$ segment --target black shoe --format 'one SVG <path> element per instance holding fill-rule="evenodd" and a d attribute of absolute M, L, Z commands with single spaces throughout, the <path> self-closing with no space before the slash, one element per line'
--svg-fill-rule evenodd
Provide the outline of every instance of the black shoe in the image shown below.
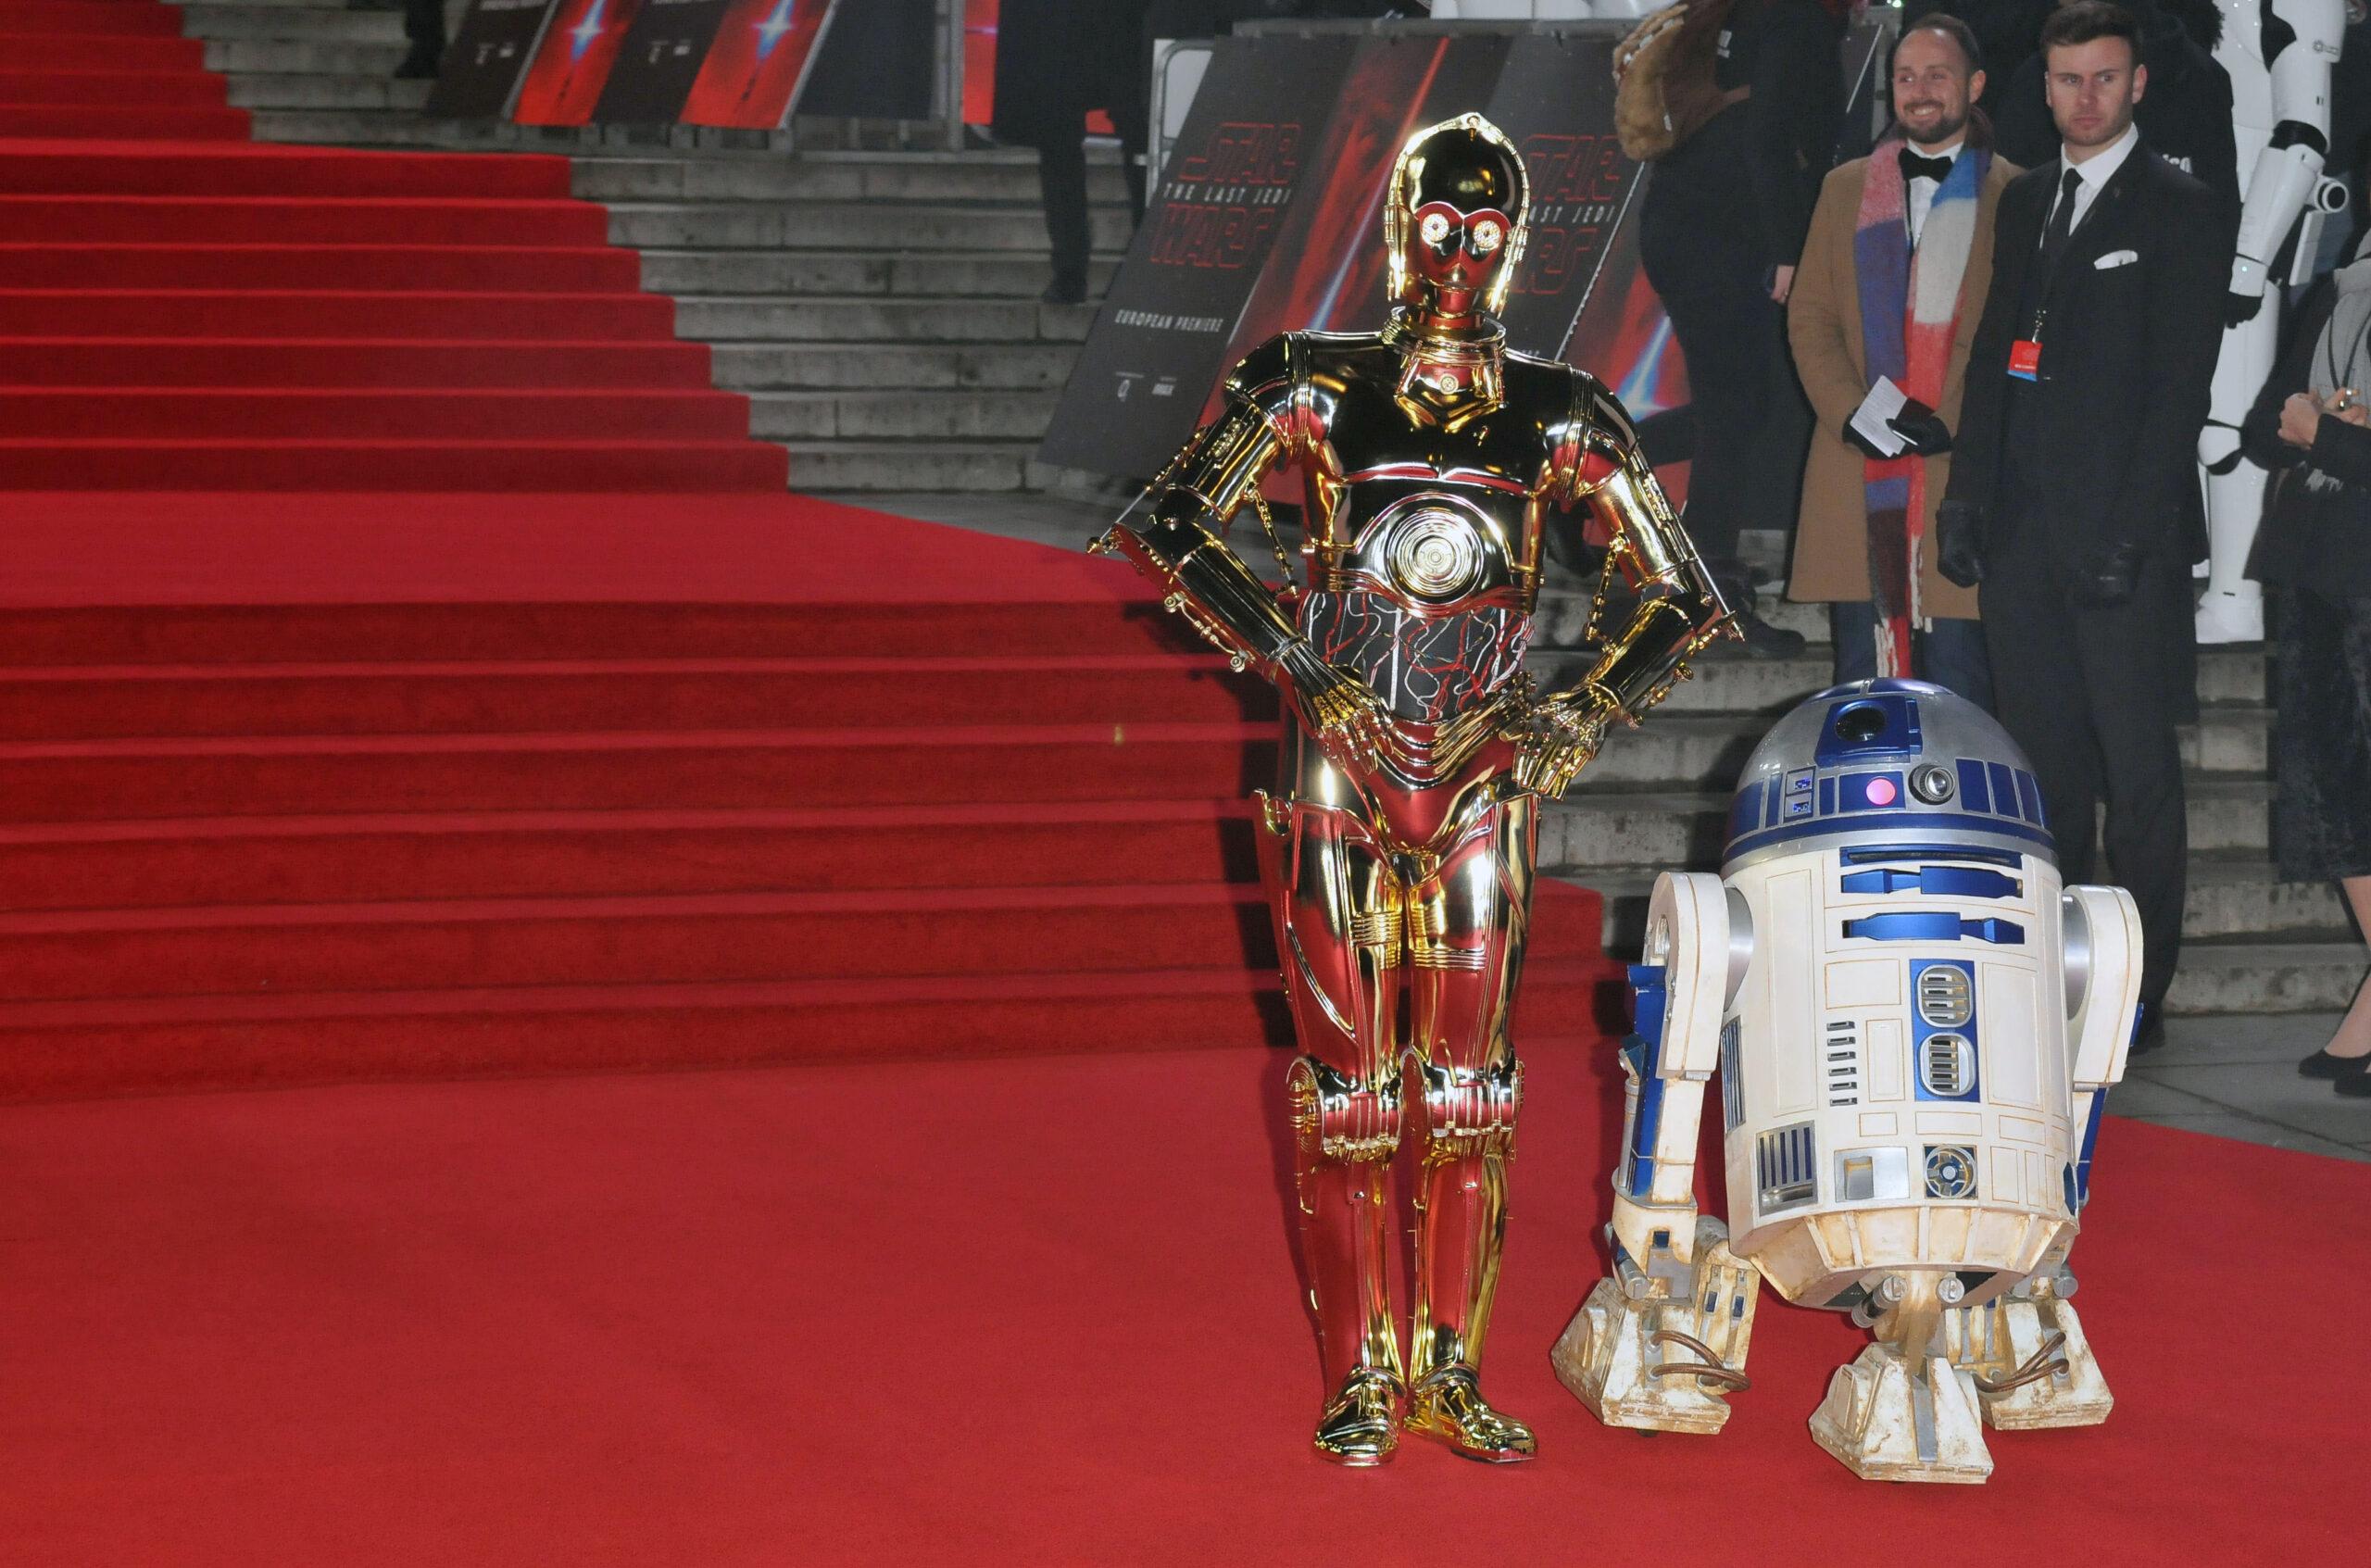
<path fill-rule="evenodd" d="M 1740 639 L 1716 638 L 1700 656 L 1708 660 L 1744 659 L 1782 660 L 1799 658 L 1806 651 L 1806 639 L 1801 633 L 1776 627 L 1749 609 L 1741 608 L 1733 613 L 1732 623 L 1741 634 Z"/>
<path fill-rule="evenodd" d="M 2353 1059 L 2355 1064 L 2352 1070 L 2336 1078 L 2331 1085 L 2336 1095 L 2347 1098 L 2371 1098 L 2371 1058 Z"/>
<path fill-rule="evenodd" d="M 2127 1057 L 2139 1057 L 2162 1047 L 2165 1043 L 2164 1022 L 2158 1004 L 2143 1004 L 2141 1020 L 2128 1048 Z"/>
<path fill-rule="evenodd" d="M 1041 303 L 1051 305 L 1073 306 L 1084 304 L 1086 298 L 1086 286 L 1084 279 L 1073 279 L 1057 276 L 1041 295 Z"/>
<path fill-rule="evenodd" d="M 416 44 L 393 73 L 396 80 L 425 80 L 438 78 L 441 69 L 441 49 Z"/>
<path fill-rule="evenodd" d="M 2371 1056 L 2334 1056 L 2324 1048 L 2298 1062 L 2298 1073 L 2304 1078 L 2322 1080 L 2339 1080 L 2371 1070 Z"/>

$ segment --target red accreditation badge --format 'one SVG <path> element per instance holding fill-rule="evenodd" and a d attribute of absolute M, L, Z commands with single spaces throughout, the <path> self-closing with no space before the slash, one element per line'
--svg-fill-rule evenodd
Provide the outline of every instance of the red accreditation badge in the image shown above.
<path fill-rule="evenodd" d="M 2007 372 L 2010 376 L 2030 382 L 2037 381 L 2041 348 L 2039 341 L 2028 338 L 2013 343 L 2008 360 Z"/>

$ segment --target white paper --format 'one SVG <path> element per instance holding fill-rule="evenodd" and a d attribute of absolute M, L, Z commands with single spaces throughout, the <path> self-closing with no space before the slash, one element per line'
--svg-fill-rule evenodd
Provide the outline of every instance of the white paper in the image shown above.
<path fill-rule="evenodd" d="M 1908 446 L 1908 441 L 1893 429 L 1888 421 L 1901 411 L 1908 400 L 1904 392 L 1888 378 L 1880 376 L 1851 417 L 1849 424 L 1872 445 L 1889 458 L 1901 455 Z"/>

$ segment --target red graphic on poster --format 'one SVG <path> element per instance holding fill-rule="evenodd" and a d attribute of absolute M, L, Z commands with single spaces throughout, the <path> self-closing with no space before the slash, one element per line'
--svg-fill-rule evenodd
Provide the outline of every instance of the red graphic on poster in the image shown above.
<path fill-rule="evenodd" d="M 588 123 L 642 0 L 562 0 L 521 86 L 513 119 L 516 123 L 536 125 L 581 125 Z"/>
<path fill-rule="evenodd" d="M 734 0 L 721 24 L 680 117 L 687 124 L 768 130 L 782 125 L 808 70 L 837 0 Z"/>
<path fill-rule="evenodd" d="M 966 124 L 986 127 L 991 121 L 993 114 L 996 51 L 999 0 L 965 0 L 963 110 Z"/>

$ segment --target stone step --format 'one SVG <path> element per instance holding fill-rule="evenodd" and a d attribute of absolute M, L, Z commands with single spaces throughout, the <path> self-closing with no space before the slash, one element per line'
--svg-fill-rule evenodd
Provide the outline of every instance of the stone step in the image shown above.
<path fill-rule="evenodd" d="M 894 201 L 1018 205 L 1035 213 L 1042 197 L 1034 155 L 999 152 L 958 154 L 812 154 L 791 158 L 611 157 L 581 159 L 574 169 L 574 191 L 583 198 L 605 201 Z M 1116 162 L 1089 166 L 1088 198 L 1096 205 L 1119 208 L 1127 200 L 1125 184 Z"/>
<path fill-rule="evenodd" d="M 642 253 L 644 287 L 682 296 L 698 295 L 944 296 L 1035 300 L 1049 282 L 1048 262 L 1041 256 L 987 253 L 895 254 L 820 251 L 645 249 Z M 1105 259 L 1091 268 L 1091 286 L 1099 295 L 1117 270 L 1117 262 Z"/>
<path fill-rule="evenodd" d="M 228 74 L 254 73 L 290 76 L 309 75 L 385 77 L 403 60 L 408 46 L 402 43 L 382 44 L 319 43 L 302 40 L 237 38 L 208 41 L 205 48 L 206 69 Z"/>
<path fill-rule="evenodd" d="M 428 81 L 396 80 L 384 73 L 276 73 L 232 72 L 228 79 L 228 100 L 234 107 L 253 108 L 363 108 L 416 111 L 423 105 L 433 83 Z"/>
<path fill-rule="evenodd" d="M 2364 945 L 2351 937 L 2337 942 L 2222 940 L 2185 943 L 2165 1009 L 2169 1014 L 2249 1014 L 2345 1010 L 2365 978 Z"/>
<path fill-rule="evenodd" d="M 1027 207 L 974 205 L 822 202 L 792 204 L 754 203 L 619 203 L 609 207 L 611 242 L 640 248 L 779 247 L 828 250 L 1048 252 L 1048 241 L 1042 215 Z M 1128 244 L 1131 224 L 1125 213 L 1107 208 L 1090 215 L 1091 238 L 1095 249 L 1115 256 Z"/>
<path fill-rule="evenodd" d="M 780 442 L 791 453 L 791 468 L 800 490 L 854 493 L 893 491 L 921 486 L 935 490 L 994 493 L 1028 489 L 1035 440 L 1012 442 L 885 440 L 882 441 Z"/>
<path fill-rule="evenodd" d="M 1615 786 L 1601 759 L 1587 771 L 1567 797 L 1543 811 L 1538 856 L 1542 870 L 1585 882 L 1604 867 L 1716 866 L 1723 847 L 1727 792 Z M 2271 785 L 2264 778 L 2191 776 L 2187 781 L 2189 840 L 2194 852 L 2232 851 L 2262 858 L 2268 848 Z"/>
<path fill-rule="evenodd" d="M 1035 441 L 1042 435 L 1058 400 L 1056 393 L 894 390 L 890 391 L 762 392 L 749 394 L 751 435 L 760 438 L 790 442 L 845 440 Z"/>
<path fill-rule="evenodd" d="M 193 2 L 181 5 L 185 35 L 207 40 L 244 39 L 274 39 L 329 44 L 400 44 L 405 40 L 401 14 L 388 11 L 359 11 L 254 3 L 227 5 Z"/>
<path fill-rule="evenodd" d="M 1071 346 L 1051 345 L 814 344 L 716 342 L 710 348 L 715 385 L 733 390 L 848 388 L 903 389 L 1003 388 L 1058 392 L 1066 381 L 1075 352 Z M 902 489 L 931 488 L 917 481 Z"/>
<path fill-rule="evenodd" d="M 2334 884 L 2284 883 L 2268 859 L 2223 853 L 2195 855 L 2189 867 L 2184 924 L 2187 940 L 2347 940 L 2351 926 Z M 1625 959 L 1640 951 L 1649 898 L 1661 866 L 1605 867 L 1571 878 L 1598 891 L 1605 900 L 1604 939 L 1609 952 Z"/>
<path fill-rule="evenodd" d="M 946 344 L 1078 343 L 1084 341 L 1096 311 L 1090 306 L 1051 306 L 1031 301 L 849 296 L 785 299 L 763 295 L 677 295 L 676 325 L 679 336 L 708 341 L 872 343 L 901 340 Z"/>

